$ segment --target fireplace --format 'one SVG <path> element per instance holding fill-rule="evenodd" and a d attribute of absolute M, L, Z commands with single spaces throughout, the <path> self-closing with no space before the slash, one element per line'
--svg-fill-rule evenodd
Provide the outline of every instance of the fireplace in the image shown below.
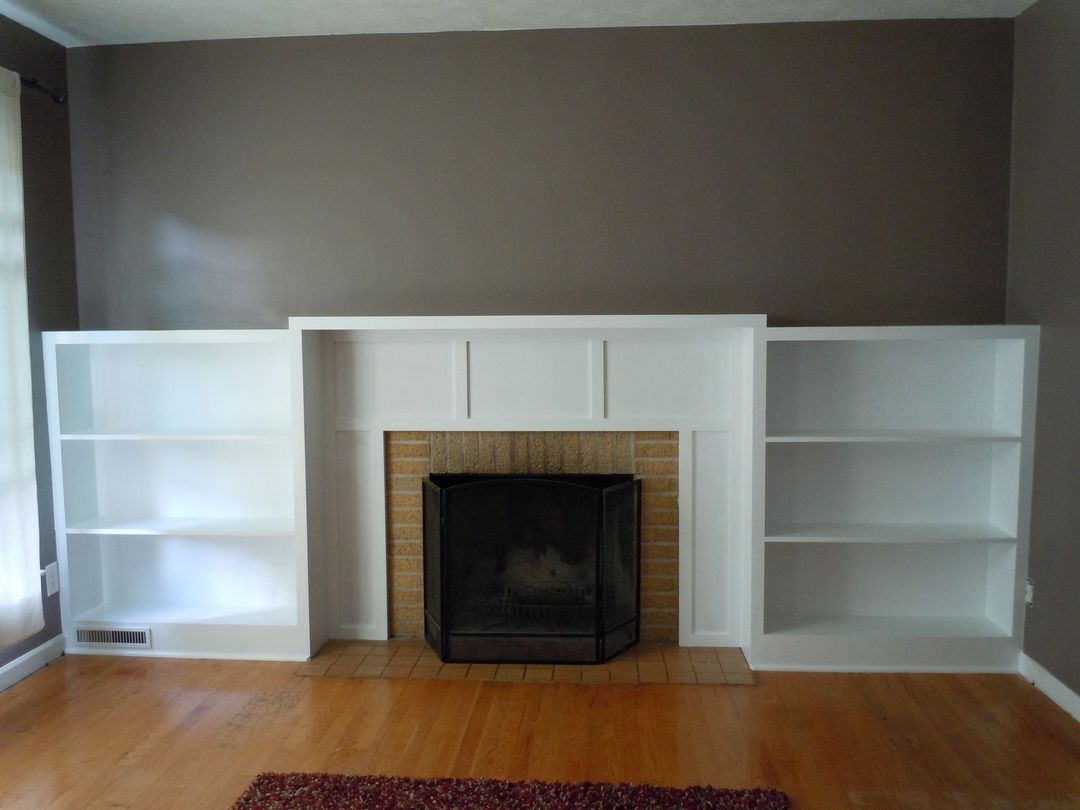
<path fill-rule="evenodd" d="M 481 474 L 431 474 L 423 483 L 424 635 L 444 662 L 508 662 L 599 663 L 638 643 L 640 628 L 640 483 L 631 475 Z"/>

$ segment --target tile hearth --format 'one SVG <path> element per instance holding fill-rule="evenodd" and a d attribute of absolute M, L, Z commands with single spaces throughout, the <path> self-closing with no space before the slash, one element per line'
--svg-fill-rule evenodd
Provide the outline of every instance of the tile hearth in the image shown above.
<path fill-rule="evenodd" d="M 672 644 L 645 643 L 631 649 L 602 665 L 443 664 L 424 641 L 415 639 L 393 639 L 388 641 L 364 641 L 332 640 L 296 671 L 299 676 L 374 679 L 413 679 L 474 680 L 512 682 L 558 682 L 632 684 L 660 684 L 755 685 L 756 681 L 739 648 L 680 647 Z"/>

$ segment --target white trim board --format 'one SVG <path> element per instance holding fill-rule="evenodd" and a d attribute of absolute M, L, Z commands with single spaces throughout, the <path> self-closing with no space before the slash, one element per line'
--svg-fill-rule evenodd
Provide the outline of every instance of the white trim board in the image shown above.
<path fill-rule="evenodd" d="M 487 316 L 305 316 L 288 318 L 289 330 L 391 331 L 406 330 L 510 330 L 533 329 L 559 330 L 572 329 L 721 329 L 762 328 L 766 326 L 767 316 L 763 314 L 703 315 L 569 315 Z"/>
<path fill-rule="evenodd" d="M 1080 723 L 1080 695 L 1071 689 L 1028 655 L 1021 653 L 1019 657 L 1019 673 L 1039 690 Z"/>
<path fill-rule="evenodd" d="M 63 635 L 58 635 L 5 665 L 0 668 L 0 694 L 62 656 L 65 650 L 65 639 Z"/>

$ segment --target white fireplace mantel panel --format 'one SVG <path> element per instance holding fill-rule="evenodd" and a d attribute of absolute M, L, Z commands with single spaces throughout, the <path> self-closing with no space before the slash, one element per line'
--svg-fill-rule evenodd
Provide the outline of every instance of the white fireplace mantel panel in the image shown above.
<path fill-rule="evenodd" d="M 455 416 L 454 344 L 447 340 L 402 340 L 398 341 L 345 341 L 338 346 L 335 361 L 338 381 L 336 411 L 340 415 L 376 418 L 418 417 L 423 418 L 451 418 Z"/>
<path fill-rule="evenodd" d="M 646 338 L 607 340 L 605 353 L 606 397 L 605 415 L 609 418 L 632 418 L 658 420 L 682 419 L 696 421 L 730 415 L 733 390 L 737 388 L 732 378 L 731 365 L 732 340 L 729 334 L 686 340 L 658 340 Z"/>
<path fill-rule="evenodd" d="M 383 437 L 381 432 L 369 431 L 336 433 L 332 454 L 334 491 L 331 502 L 337 506 L 331 528 L 335 541 L 327 547 L 328 601 L 337 637 L 360 638 L 386 638 L 389 630 L 385 514 L 385 488 L 383 474 Z"/>
<path fill-rule="evenodd" d="M 592 373 L 590 342 L 582 339 L 546 340 L 481 339 L 467 341 L 468 418 L 591 418 Z"/>
<path fill-rule="evenodd" d="M 748 578 L 741 561 L 749 560 L 751 491 L 733 483 L 751 478 L 753 410 L 743 406 L 753 388 L 755 330 L 765 326 L 765 316 L 494 316 L 490 317 L 292 318 L 289 327 L 298 340 L 322 340 L 322 428 L 316 444 L 322 449 L 321 475 L 328 483 L 321 500 L 327 516 L 323 533 L 310 547 L 325 549 L 327 627 L 313 636 L 385 638 L 388 631 L 384 432 L 394 430 L 501 431 L 596 431 L 674 430 L 680 432 L 680 643 L 691 645 L 742 644 Z"/>
<path fill-rule="evenodd" d="M 681 493 L 688 489 L 690 503 L 687 511 L 688 525 L 681 527 L 680 538 L 685 534 L 689 542 L 680 542 L 680 569 L 687 574 L 680 584 L 680 637 L 693 638 L 711 646 L 729 646 L 737 643 L 740 585 L 739 550 L 736 546 L 739 506 L 731 481 L 738 458 L 730 432 L 710 431 L 683 432 L 680 450 L 680 474 L 685 466 L 687 470 L 680 487 L 680 501 L 687 500 Z M 690 557 L 684 566 L 683 556 Z"/>

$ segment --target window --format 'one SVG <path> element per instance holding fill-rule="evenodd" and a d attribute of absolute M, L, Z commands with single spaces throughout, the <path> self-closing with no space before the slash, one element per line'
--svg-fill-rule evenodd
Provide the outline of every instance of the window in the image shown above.
<path fill-rule="evenodd" d="M 0 649 L 34 634 L 44 626 L 39 571 L 40 564 L 29 347 L 22 176 L 22 152 L 19 75 L 0 68 Z"/>

